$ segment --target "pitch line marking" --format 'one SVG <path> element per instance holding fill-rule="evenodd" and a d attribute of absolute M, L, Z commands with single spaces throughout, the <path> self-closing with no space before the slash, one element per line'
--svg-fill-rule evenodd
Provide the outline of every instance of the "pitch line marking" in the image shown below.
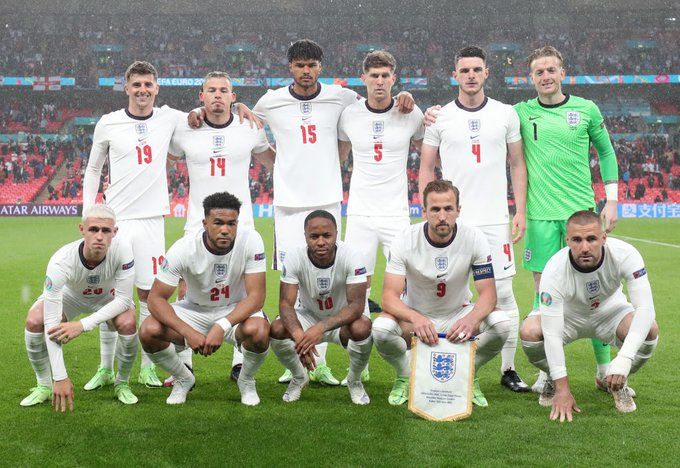
<path fill-rule="evenodd" d="M 662 246 L 674 248 L 680 248 L 680 245 L 661 242 L 651 240 L 632 237 L 620 235 L 615 235 L 617 236 L 612 236 L 612 237 L 636 241 L 652 244 Z"/>

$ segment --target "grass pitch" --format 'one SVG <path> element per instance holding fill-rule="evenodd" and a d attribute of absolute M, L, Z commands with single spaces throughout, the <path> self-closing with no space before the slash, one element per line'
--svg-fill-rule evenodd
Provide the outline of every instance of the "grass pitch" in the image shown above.
<path fill-rule="evenodd" d="M 452 466 L 475 465 L 676 465 L 680 452 L 677 440 L 677 422 L 680 418 L 680 377 L 675 363 L 680 352 L 677 290 L 680 276 L 680 222 L 676 220 L 620 220 L 616 235 L 672 244 L 677 247 L 628 240 L 642 252 L 651 279 L 661 337 L 655 356 L 630 382 L 637 392 L 638 411 L 627 415 L 616 413 L 611 397 L 594 389 L 594 360 L 588 340 L 569 345 L 567 355 L 572 391 L 582 411 L 570 425 L 548 421 L 549 409 L 538 406 L 536 394 L 514 394 L 499 385 L 499 358 L 494 359 L 478 373 L 490 407 L 474 409 L 471 418 L 461 422 L 435 423 L 422 420 L 403 407 L 391 407 L 386 400 L 394 378 L 393 371 L 374 350 L 370 364 L 371 380 L 366 387 L 372 401 L 367 407 L 352 406 L 346 389 L 314 386 L 306 389 L 300 402 L 288 405 L 280 400 L 285 387 L 275 381 L 283 370 L 271 351 L 257 378 L 262 404 L 252 409 L 240 404 L 237 386 L 228 380 L 232 352 L 227 345 L 211 358 L 193 357 L 198 384 L 183 407 L 166 406 L 167 389 L 147 389 L 135 383 L 132 388 L 141 401 L 128 408 L 114 400 L 112 386 L 88 393 L 81 389 L 97 368 L 99 357 L 97 332 L 87 333 L 65 347 L 66 365 L 76 388 L 74 413 L 56 415 L 48 404 L 22 409 L 18 403 L 36 383 L 23 345 L 23 322 L 28 308 L 41 291 L 47 260 L 60 246 L 78 237 L 76 218 L 7 218 L 0 220 L 0 287 L 1 377 L 0 422 L 3 428 L 0 440 L 0 466 L 51 466 L 136 465 L 140 466 L 215 465 L 265 466 L 302 465 L 344 466 L 441 465 Z M 532 297 L 531 276 L 520 268 L 513 287 L 523 316 L 529 311 Z M 272 319 L 277 314 L 278 272 L 269 272 L 266 311 Z M 330 345 L 328 360 L 337 378 L 344 377 L 347 361 L 346 353 Z M 518 373 L 532 384 L 536 372 L 519 348 L 516 360 Z M 181 236 L 183 220 L 167 219 L 165 231 L 170 243 Z M 371 295 L 379 301 L 385 260 L 379 257 Z M 272 220 L 257 220 L 271 259 Z M 521 246 L 516 246 L 516 258 L 520 258 Z"/>

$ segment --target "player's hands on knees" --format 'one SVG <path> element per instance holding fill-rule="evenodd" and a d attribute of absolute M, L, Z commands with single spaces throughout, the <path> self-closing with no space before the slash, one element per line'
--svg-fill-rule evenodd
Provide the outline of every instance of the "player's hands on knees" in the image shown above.
<path fill-rule="evenodd" d="M 479 323 L 468 315 L 456 321 L 447 332 L 446 339 L 449 341 L 458 343 L 467 341 L 472 337 L 476 335 L 479 328 Z"/>
<path fill-rule="evenodd" d="M 321 341 L 325 332 L 325 329 L 323 323 L 317 323 L 304 332 L 303 336 L 300 340 L 296 342 L 296 352 L 301 356 L 308 353 L 313 349 L 315 350 L 315 345 L 319 344 Z"/>
<path fill-rule="evenodd" d="M 614 201 L 607 201 L 604 206 L 601 213 L 601 219 L 605 232 L 610 233 L 615 228 L 617 221 L 617 201 L 613 200 Z"/>
<path fill-rule="evenodd" d="M 224 331 L 219 325 L 214 324 L 206 337 L 202 354 L 205 356 L 215 353 L 220 347 L 224 340 Z"/>
<path fill-rule="evenodd" d="M 67 409 L 73 412 L 74 388 L 71 379 L 67 378 L 62 380 L 54 382 L 52 394 L 52 405 L 55 411 L 65 412 Z"/>
<path fill-rule="evenodd" d="M 205 119 L 206 115 L 205 108 L 200 107 L 200 113 L 195 112 L 197 109 L 192 110 L 187 117 L 188 125 L 192 128 L 196 129 L 201 127 Z"/>
<path fill-rule="evenodd" d="M 568 391 L 564 393 L 556 393 L 553 400 L 553 403 L 550 415 L 550 419 L 554 421 L 559 419 L 560 422 L 564 422 L 565 418 L 570 423 L 573 419 L 573 412 L 578 412 L 579 414 L 581 410 L 577 406 L 575 400 L 572 394 Z"/>
<path fill-rule="evenodd" d="M 254 127 L 258 129 L 262 129 L 264 125 L 262 121 L 245 105 L 241 103 L 236 103 L 237 112 L 239 119 L 239 123 L 243 123 L 244 119 L 248 120 L 250 125 L 250 129 Z"/>
<path fill-rule="evenodd" d="M 516 243 L 524 237 L 526 230 L 526 216 L 522 213 L 516 213 L 513 218 L 512 225 L 512 234 L 513 238 L 512 241 L 514 245 Z"/>
<path fill-rule="evenodd" d="M 194 330 L 192 330 L 185 338 L 187 345 L 192 349 L 195 354 L 200 354 L 204 355 L 204 352 L 206 337 L 202 334 Z"/>
<path fill-rule="evenodd" d="M 424 124 L 425 126 L 429 126 L 435 123 L 436 123 L 437 117 L 438 112 L 441 110 L 441 105 L 436 105 L 428 108 L 424 114 Z"/>
<path fill-rule="evenodd" d="M 432 321 L 426 317 L 419 314 L 411 320 L 413 326 L 413 330 L 416 336 L 424 343 L 429 345 L 433 345 L 438 343 L 438 335 L 435 327 Z"/>
<path fill-rule="evenodd" d="M 396 96 L 396 106 L 398 111 L 404 114 L 407 114 L 413 111 L 415 105 L 415 101 L 412 95 L 409 92 L 403 91 Z"/>
<path fill-rule="evenodd" d="M 48 330 L 49 338 L 54 341 L 63 345 L 74 339 L 83 332 L 83 327 L 80 321 L 74 322 L 63 322 L 56 326 L 51 328 Z"/>

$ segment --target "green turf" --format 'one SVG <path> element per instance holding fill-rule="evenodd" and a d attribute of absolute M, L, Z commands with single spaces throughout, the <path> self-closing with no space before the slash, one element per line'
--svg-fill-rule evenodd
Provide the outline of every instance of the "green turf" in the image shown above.
<path fill-rule="evenodd" d="M 346 389 L 313 387 L 305 391 L 300 402 L 288 406 L 280 400 L 285 387 L 274 382 L 283 370 L 271 352 L 257 379 L 262 405 L 249 409 L 240 404 L 237 386 L 227 380 L 231 351 L 225 347 L 211 358 L 195 357 L 197 386 L 183 407 L 168 407 L 164 402 L 168 391 L 131 386 L 141 401 L 129 408 L 115 402 L 112 388 L 87 393 L 81 389 L 98 366 L 98 332 L 87 333 L 65 347 L 66 364 L 76 388 L 75 411 L 71 414 L 54 414 L 48 405 L 22 409 L 18 404 L 35 382 L 25 354 L 22 329 L 26 311 L 40 291 L 47 261 L 57 248 L 78 236 L 75 218 L 6 218 L 0 221 L 0 284 L 2 313 L 0 420 L 3 430 L 0 439 L 1 466 L 55 465 L 60 466 L 123 465 L 159 466 L 244 465 L 248 466 L 285 465 L 450 465 L 674 465 L 678 459 L 677 429 L 680 418 L 680 377 L 674 362 L 680 353 L 677 289 L 680 249 L 632 241 L 644 256 L 653 287 L 661 338 L 655 357 L 630 381 L 638 394 L 638 411 L 630 415 L 617 414 L 610 396 L 594 390 L 594 361 L 589 341 L 569 345 L 567 355 L 573 392 L 582 412 L 572 425 L 549 422 L 547 409 L 539 406 L 535 394 L 514 395 L 499 385 L 499 358 L 489 363 L 479 373 L 490 407 L 474 410 L 470 419 L 456 423 L 430 423 L 412 415 L 405 407 L 391 408 L 386 401 L 394 373 L 375 351 L 371 359 L 371 381 L 366 388 L 373 401 L 366 408 L 351 405 Z M 680 221 L 620 220 L 616 234 L 680 245 Z M 527 313 L 532 297 L 531 277 L 523 270 L 516 277 L 515 290 L 523 315 Z M 338 378 L 344 377 L 347 355 L 331 345 L 328 360 Z M 269 272 L 266 313 L 276 315 L 277 273 Z M 520 349 L 516 359 L 520 374 L 532 384 L 535 372 Z M 272 221 L 258 219 L 257 226 L 264 238 L 271 259 Z M 167 220 L 167 239 L 174 240 L 181 236 L 182 221 Z M 384 259 L 380 258 L 372 294 L 379 301 Z"/>

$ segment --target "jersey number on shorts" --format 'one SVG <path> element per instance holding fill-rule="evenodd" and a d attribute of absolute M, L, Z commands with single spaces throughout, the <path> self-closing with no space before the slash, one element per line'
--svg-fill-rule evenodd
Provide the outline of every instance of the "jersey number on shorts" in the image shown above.
<path fill-rule="evenodd" d="M 148 145 L 141 146 L 143 147 L 137 146 L 136 148 L 138 159 L 138 164 L 140 165 L 144 164 L 148 164 L 152 162 L 152 148 Z"/>
<path fill-rule="evenodd" d="M 512 261 L 512 251 L 509 243 L 505 243 L 507 244 L 503 244 L 503 252 L 507 255 L 509 263 L 510 262 Z"/>
<path fill-rule="evenodd" d="M 157 257 L 152 257 L 152 265 L 153 275 L 157 275 L 159 266 L 164 262 L 164 256 L 161 256 Z"/>
<path fill-rule="evenodd" d="M 302 134 L 302 140 L 303 144 L 314 144 L 317 140 L 316 125 L 310 124 L 308 125 L 301 125 L 300 127 Z"/>
<path fill-rule="evenodd" d="M 437 286 L 437 290 L 436 295 L 439 297 L 444 297 L 446 293 L 446 283 L 438 283 Z"/>
<path fill-rule="evenodd" d="M 219 301 L 220 299 L 220 295 L 223 295 L 225 299 L 229 299 L 229 286 L 227 285 L 228 286 L 224 286 L 221 288 L 212 288 L 210 291 L 210 300 L 213 301 Z"/>
<path fill-rule="evenodd" d="M 211 176 L 225 176 L 226 172 L 226 158 L 222 157 L 214 158 L 210 157 L 211 172 Z"/>
<path fill-rule="evenodd" d="M 478 143 L 472 143 L 472 154 L 477 157 L 476 158 L 476 163 L 481 163 L 481 145 Z"/>
<path fill-rule="evenodd" d="M 329 297 L 324 300 L 320 299 L 317 299 L 319 310 L 329 310 L 333 309 L 333 301 L 332 297 Z"/>
<path fill-rule="evenodd" d="M 382 152 L 383 144 L 381 143 L 375 143 L 374 146 L 374 158 L 377 162 L 381 161 L 383 156 Z"/>

